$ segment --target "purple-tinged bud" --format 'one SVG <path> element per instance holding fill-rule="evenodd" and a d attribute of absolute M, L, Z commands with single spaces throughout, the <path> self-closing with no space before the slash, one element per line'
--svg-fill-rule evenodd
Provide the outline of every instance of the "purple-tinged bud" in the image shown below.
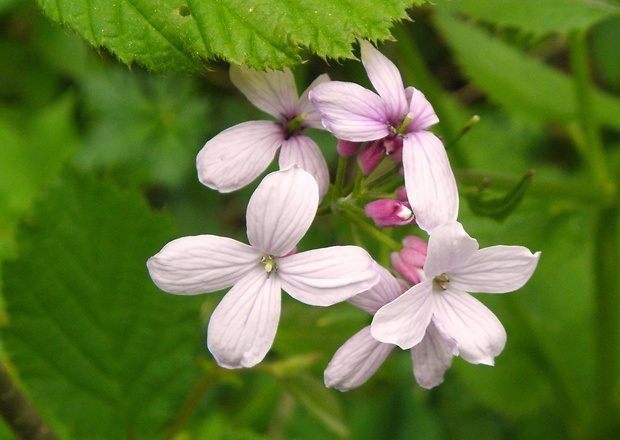
<path fill-rule="evenodd" d="M 403 202 L 391 199 L 382 199 L 368 203 L 365 207 L 365 212 L 368 217 L 372 218 L 378 227 L 393 227 L 408 224 L 414 221 L 413 213 L 408 202 Z"/>
<path fill-rule="evenodd" d="M 402 201 L 408 201 L 407 193 L 406 188 L 405 186 L 402 186 L 397 190 L 396 195 L 396 199 Z"/>
<path fill-rule="evenodd" d="M 351 156 L 357 153 L 362 143 L 343 140 L 338 140 L 337 149 L 338 153 L 342 156 L 347 157 Z"/>
<path fill-rule="evenodd" d="M 391 253 L 391 261 L 394 268 L 398 273 L 411 283 L 416 284 L 420 282 L 420 278 L 427 254 L 428 243 L 421 238 L 416 236 L 407 236 L 402 241 L 404 248 L 399 252 L 395 252 Z"/>
<path fill-rule="evenodd" d="M 371 142 L 364 147 L 358 156 L 358 160 L 361 166 L 363 173 L 367 175 L 371 173 L 378 166 L 384 155 L 384 149 L 381 140 Z"/>

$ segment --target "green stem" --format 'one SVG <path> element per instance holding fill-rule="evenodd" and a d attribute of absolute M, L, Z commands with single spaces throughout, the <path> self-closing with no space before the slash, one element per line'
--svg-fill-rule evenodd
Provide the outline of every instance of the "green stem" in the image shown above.
<path fill-rule="evenodd" d="M 400 251 L 402 248 L 402 244 L 394 240 L 364 220 L 360 215 L 364 215 L 361 209 L 350 205 L 345 202 L 343 202 L 337 205 L 336 210 L 342 214 L 359 228 L 393 251 Z"/>
<path fill-rule="evenodd" d="M 596 344 L 595 363 L 595 402 L 593 428 L 598 438 L 609 438 L 618 412 L 614 408 L 614 397 L 619 385 L 618 378 L 620 371 L 620 349 L 620 327 L 618 323 L 620 319 L 620 286 L 618 280 L 618 262 L 620 258 L 618 224 L 620 220 L 620 210 L 618 206 L 599 209 L 596 230 L 594 256 L 594 288 L 595 296 L 594 327 Z"/>
<path fill-rule="evenodd" d="M 348 157 L 340 156 L 338 161 L 337 172 L 333 192 L 333 199 L 336 200 L 340 198 L 342 194 L 342 192 L 344 185 L 346 173 L 348 165 L 349 159 Z"/>
<path fill-rule="evenodd" d="M 614 195 L 609 193 L 602 188 L 592 183 L 574 180 L 563 180 L 545 178 L 539 175 L 535 175 L 528 190 L 528 195 L 534 196 L 545 199 L 556 200 L 560 199 L 571 200 L 577 203 L 595 206 L 607 206 L 615 202 Z M 523 176 L 519 175 L 509 175 L 490 171 L 470 170 L 455 170 L 454 172 L 458 183 L 463 186 L 480 186 L 484 184 L 494 189 L 503 190 L 509 190 L 515 187 Z"/>

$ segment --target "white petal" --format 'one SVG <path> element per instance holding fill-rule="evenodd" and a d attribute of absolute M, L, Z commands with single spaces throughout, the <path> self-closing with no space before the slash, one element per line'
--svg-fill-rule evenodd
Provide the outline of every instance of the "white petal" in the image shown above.
<path fill-rule="evenodd" d="M 231 65 L 230 72 L 230 78 L 233 83 L 255 106 L 278 119 L 282 119 L 282 116 L 292 116 L 298 97 L 294 77 L 290 69 L 286 68 L 282 71 L 276 71 L 272 70 L 262 71 L 255 70 L 244 66 Z"/>
<path fill-rule="evenodd" d="M 457 289 L 469 292 L 504 293 L 513 291 L 522 287 L 530 278 L 537 265 L 541 253 L 532 254 L 527 248 L 519 246 L 494 246 L 478 250 L 465 266 L 450 273 L 450 283 Z"/>
<path fill-rule="evenodd" d="M 319 85 L 312 90 L 309 95 L 317 110 L 322 115 L 322 124 L 338 138 L 343 140 L 361 142 L 383 138 L 389 134 L 388 124 L 389 118 L 384 100 L 373 92 L 353 83 L 334 81 L 330 81 Z"/>
<path fill-rule="evenodd" d="M 222 132 L 207 142 L 198 154 L 196 162 L 199 180 L 206 186 L 217 190 L 223 193 L 234 191 L 252 182 L 272 161 L 276 151 L 284 139 L 282 128 L 272 121 L 249 121 L 232 127 Z"/>
<path fill-rule="evenodd" d="M 326 193 L 329 187 L 329 171 L 324 156 L 316 143 L 310 137 L 303 135 L 295 135 L 284 141 L 281 148 L 279 158 L 279 163 L 281 170 L 292 165 L 296 165 L 313 175 L 316 180 L 319 187 L 319 196 L 322 198 Z"/>
<path fill-rule="evenodd" d="M 426 333 L 422 341 L 411 349 L 411 356 L 413 365 L 414 375 L 419 385 L 426 389 L 430 389 L 442 383 L 444 378 L 445 371 L 450 367 L 453 356 L 451 345 L 437 328 L 433 319 L 427 328 Z"/>
<path fill-rule="evenodd" d="M 432 280 L 425 280 L 413 287 L 393 301 L 379 309 L 373 318 L 371 329 L 373 337 L 382 342 L 395 344 L 404 349 L 408 349 L 418 344 L 422 339 L 431 320 L 433 311 L 432 288 Z"/>
<path fill-rule="evenodd" d="M 303 121 L 303 126 L 320 129 L 324 129 L 324 128 L 321 122 L 321 116 L 317 111 L 314 105 L 309 98 L 309 92 L 314 89 L 318 85 L 330 81 L 328 74 L 322 74 L 313 81 L 304 92 L 297 102 L 294 111 L 296 116 L 305 113 L 309 116 Z"/>
<path fill-rule="evenodd" d="M 457 341 L 460 356 L 467 361 L 474 364 L 480 364 L 494 365 L 494 359 L 504 348 L 506 341 L 506 333 L 501 323 L 489 309 L 472 296 L 463 291 L 458 291 L 449 285 L 447 290 L 440 292 L 434 292 L 435 314 L 441 321 L 447 334 Z"/>
<path fill-rule="evenodd" d="M 259 266 L 259 254 L 257 250 L 247 245 L 228 238 L 210 235 L 202 235 L 179 238 L 165 245 L 160 252 L 148 260 L 147 265 L 151 277 L 156 285 L 161 289 L 170 293 L 188 295 L 217 291 L 231 286 L 248 273 L 254 268 Z"/>
<path fill-rule="evenodd" d="M 425 130 L 439 122 L 439 120 L 432 106 L 423 93 L 412 87 L 407 90 L 411 89 L 411 96 L 409 104 L 409 112 L 413 113 L 414 118 L 407 130 L 414 131 Z"/>
<path fill-rule="evenodd" d="M 280 285 L 277 276 L 267 277 L 265 271 L 261 268 L 253 271 L 240 280 L 224 297 L 213 313 L 208 326 L 207 341 L 209 349 L 220 366 L 231 369 L 244 367 L 249 368 L 259 363 L 265 356 L 271 347 L 277 330 L 280 314 L 281 300 Z"/>
<path fill-rule="evenodd" d="M 349 299 L 354 295 L 368 289 L 379 281 L 379 277 L 373 266 L 374 262 L 366 251 L 356 246 L 337 246 L 303 252 L 282 258 L 277 261 L 278 267 L 278 274 L 281 278 L 282 288 L 291 296 L 301 302 L 312 305 L 327 306 Z"/>
<path fill-rule="evenodd" d="M 438 226 L 446 222 L 456 220 L 458 212 L 459 201 L 456 183 L 443 143 L 434 134 L 425 131 L 408 133 L 403 140 L 403 162 L 405 183 L 409 201 L 416 218 L 416 223 L 424 230 L 429 233 Z"/>
<path fill-rule="evenodd" d="M 382 307 L 395 299 L 399 296 L 406 290 L 392 274 L 387 269 L 376 263 L 375 268 L 380 277 L 379 282 L 368 290 L 356 295 L 348 300 L 349 303 L 372 315 L 373 315 Z"/>
<path fill-rule="evenodd" d="M 324 380 L 326 387 L 330 387 L 335 388 L 341 391 L 348 391 L 360 386 L 368 380 L 378 369 L 391 352 L 395 346 L 391 344 L 387 344 L 376 341 L 370 334 L 370 327 L 366 327 L 349 339 L 334 355 L 327 367 L 324 374 Z"/>
<path fill-rule="evenodd" d="M 448 222 L 436 228 L 430 236 L 428 243 L 427 256 L 424 265 L 424 273 L 427 278 L 431 278 L 444 273 L 458 270 L 466 265 L 478 250 L 479 246 L 477 241 L 469 236 L 464 230 L 462 226 L 459 222 Z"/>
<path fill-rule="evenodd" d="M 292 167 L 287 169 L 271 173 L 264 178 L 255 191 L 248 204 L 246 219 L 248 238 L 251 245 L 272 256 L 282 256 L 288 254 L 305 234 L 314 219 L 319 199 L 317 182 L 312 175 L 298 167 Z"/>
<path fill-rule="evenodd" d="M 408 111 L 408 107 L 402 78 L 399 71 L 396 66 L 370 43 L 364 40 L 360 40 L 362 62 L 369 78 L 374 87 L 382 98 L 384 99 L 389 116 L 397 119 L 403 117 Z"/>

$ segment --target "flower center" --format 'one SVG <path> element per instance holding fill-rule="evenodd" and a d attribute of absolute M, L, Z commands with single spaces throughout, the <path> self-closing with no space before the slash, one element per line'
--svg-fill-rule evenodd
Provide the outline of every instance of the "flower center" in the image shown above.
<path fill-rule="evenodd" d="M 286 130 L 287 136 L 290 136 L 294 134 L 300 127 L 304 120 L 308 118 L 308 114 L 306 113 L 302 113 L 288 122 L 286 126 Z"/>
<path fill-rule="evenodd" d="M 412 121 L 414 117 L 413 113 L 409 111 L 404 117 L 400 125 L 396 130 L 396 134 L 402 134 Z"/>
<path fill-rule="evenodd" d="M 434 289 L 443 291 L 447 290 L 447 286 L 449 282 L 449 278 L 447 274 L 446 273 L 442 273 L 441 275 L 436 276 L 433 280 L 433 287 Z"/>
<path fill-rule="evenodd" d="M 260 262 L 264 267 L 267 274 L 267 278 L 269 278 L 272 272 L 277 272 L 277 265 L 276 265 L 274 256 L 270 255 L 263 255 L 260 260 Z"/>

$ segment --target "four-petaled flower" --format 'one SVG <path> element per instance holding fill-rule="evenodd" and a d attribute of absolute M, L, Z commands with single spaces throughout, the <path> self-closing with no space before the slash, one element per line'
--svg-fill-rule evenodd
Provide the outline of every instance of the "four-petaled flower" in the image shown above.
<path fill-rule="evenodd" d="M 169 243 L 157 254 L 149 259 L 147 265 L 151 276 L 156 285 L 163 290 L 175 294 L 190 295 L 216 291 L 233 286 L 215 310 L 209 322 L 207 340 L 209 349 L 220 365 L 226 368 L 251 367 L 262 360 L 272 345 L 279 321 L 282 289 L 295 299 L 310 305 L 326 306 L 343 301 L 358 293 L 368 289 L 378 281 L 378 274 L 373 268 L 375 263 L 366 251 L 356 246 L 339 246 L 291 254 L 313 221 L 318 206 L 319 196 L 317 183 L 311 175 L 298 167 L 290 168 L 267 175 L 259 185 L 249 201 L 247 212 L 247 232 L 249 245 L 228 238 L 210 235 L 203 235 L 180 238 Z"/>
<path fill-rule="evenodd" d="M 205 185 L 224 193 L 236 190 L 248 184 L 261 174 L 273 160 L 275 153 L 279 150 L 279 163 L 280 169 L 296 165 L 311 173 L 318 182 L 320 197 L 326 193 L 329 185 L 329 175 L 325 160 L 317 144 L 309 137 L 304 134 L 304 129 L 308 127 L 323 129 L 319 115 L 308 98 L 309 91 L 318 84 L 330 80 L 326 74 L 319 76 L 299 98 L 293 75 L 287 67 L 282 71 L 268 70 L 264 72 L 232 65 L 230 69 L 231 81 L 256 107 L 276 118 L 278 122 L 270 121 L 250 121 L 239 124 L 225 130 L 207 142 L 197 156 L 196 162 L 199 180 Z"/>
<path fill-rule="evenodd" d="M 371 334 L 371 326 L 367 326 L 350 338 L 339 348 L 326 368 L 324 375 L 325 385 L 343 391 L 348 391 L 362 385 L 373 375 L 396 346 L 394 344 L 377 341 Z M 413 367 L 414 375 L 419 385 L 425 388 L 431 388 L 438 385 L 443 381 L 444 373 L 450 365 L 456 349 L 455 341 L 446 337 L 444 333 L 432 323 L 428 327 L 423 340 L 410 350 Z M 375 314 L 381 307 L 397 298 L 406 290 L 407 286 L 395 279 L 386 269 L 378 267 L 381 278 L 378 284 L 347 301 L 370 314 Z"/>
<path fill-rule="evenodd" d="M 503 350 L 506 340 L 506 333 L 501 323 L 489 309 L 467 292 L 505 293 L 519 289 L 528 281 L 536 267 L 541 252 L 533 254 L 526 248 L 519 246 L 496 246 L 480 249 L 477 241 L 469 236 L 459 222 L 449 222 L 436 228 L 430 236 L 426 258 L 423 269 L 423 280 L 390 303 L 378 310 L 373 319 L 371 330 L 372 336 L 380 341 L 395 344 L 404 349 L 415 347 L 422 341 L 430 326 L 434 326 L 444 341 L 454 341 L 454 353 L 471 363 L 493 365 L 495 357 Z"/>
<path fill-rule="evenodd" d="M 431 105 L 420 91 L 412 87 L 404 88 L 401 76 L 396 66 L 367 41 L 360 41 L 363 63 L 369 78 L 379 95 L 354 83 L 332 81 L 321 84 L 314 88 L 309 95 L 322 117 L 323 125 L 339 139 L 350 142 L 369 142 L 368 147 L 371 151 L 364 155 L 365 167 L 371 167 L 377 157 L 377 150 L 389 155 L 402 155 L 405 181 L 410 204 L 416 217 L 416 223 L 424 230 L 430 233 L 434 228 L 446 222 L 456 220 L 458 209 L 458 194 L 455 179 L 442 141 L 426 129 L 439 121 Z M 352 151 L 351 147 L 343 148 L 348 154 Z"/>

